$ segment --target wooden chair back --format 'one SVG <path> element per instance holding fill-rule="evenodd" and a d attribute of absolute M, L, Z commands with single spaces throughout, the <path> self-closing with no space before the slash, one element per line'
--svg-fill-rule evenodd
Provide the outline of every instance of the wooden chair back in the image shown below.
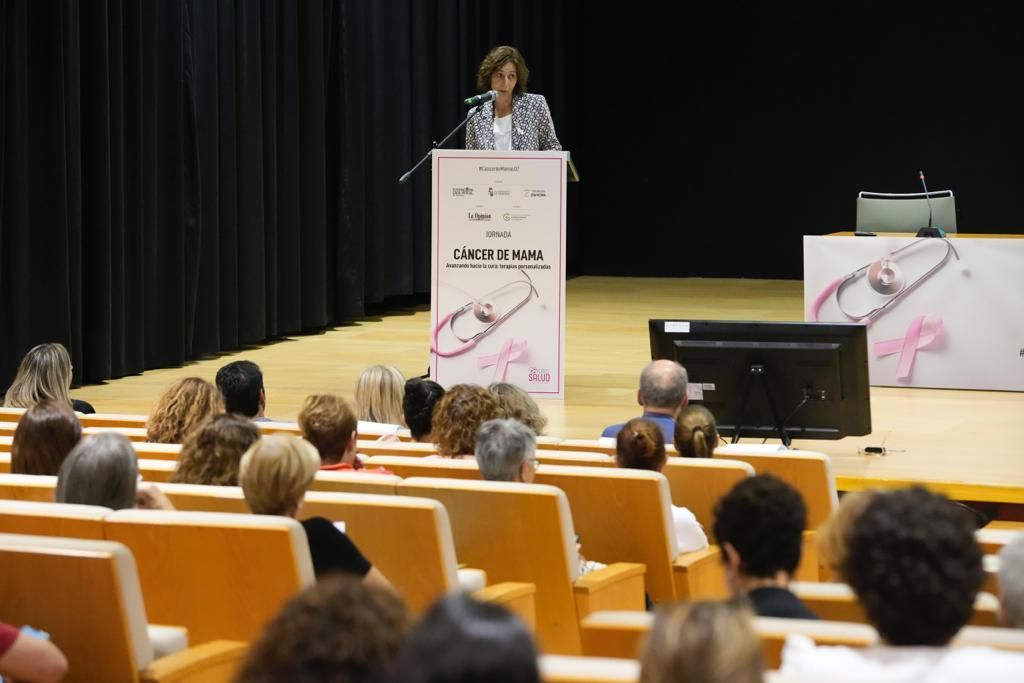
<path fill-rule="evenodd" d="M 0 474 L 0 499 L 7 500 L 22 500 L 42 502 L 54 502 L 57 476 L 39 475 L 9 474 Z"/>
<path fill-rule="evenodd" d="M 719 500 L 740 481 L 754 474 L 753 466 L 740 461 L 715 458 L 696 458 L 672 457 L 667 460 L 663 473 L 667 478 L 673 504 L 688 508 L 703 526 L 710 542 L 714 543 L 713 530 L 714 519 L 713 514 L 714 507 Z"/>
<path fill-rule="evenodd" d="M 806 582 L 792 582 L 789 588 L 818 616 L 823 620 L 869 624 L 867 616 L 851 588 L 844 583 Z M 1000 625 L 998 600 L 990 593 L 979 593 L 976 598 L 974 612 L 968 623 L 977 626 L 996 626 Z"/>
<path fill-rule="evenodd" d="M 138 681 L 140 672 L 152 662 L 153 652 L 147 631 L 147 619 L 135 564 L 131 554 L 124 545 L 105 541 L 0 534 L 0 563 L 3 567 L 4 578 L 0 592 L 4 621 L 14 624 L 28 624 L 47 632 L 69 661 L 68 675 L 62 680 L 68 683 L 104 681 Z"/>
<path fill-rule="evenodd" d="M 575 532 L 579 535 L 583 554 L 588 559 L 605 563 L 622 562 L 636 562 L 646 564 L 645 587 L 654 602 L 670 602 L 678 598 L 674 584 L 673 563 L 679 552 L 674 531 L 668 485 L 664 476 L 657 472 L 631 469 L 555 466 L 545 464 L 538 468 L 533 481 L 537 484 L 546 484 L 562 490 L 567 495 Z"/>
<path fill-rule="evenodd" d="M 397 485 L 401 479 L 399 476 L 349 471 L 322 471 L 317 473 L 309 490 L 314 491 L 329 491 L 343 493 L 361 493 L 381 495 L 397 495 Z"/>
<path fill-rule="evenodd" d="M 365 463 L 367 467 L 384 467 L 400 478 L 421 477 L 435 477 L 477 480 L 482 479 L 477 463 L 474 459 L 431 458 L 425 457 L 380 455 L 369 457 Z"/>
<path fill-rule="evenodd" d="M 443 505 L 437 500 L 407 496 L 358 494 L 310 491 L 306 495 L 300 513 L 301 518 L 317 516 L 345 524 L 345 532 L 368 558 L 399 589 L 412 615 L 420 615 L 440 597 L 458 587 L 457 562 L 449 517 Z"/>
<path fill-rule="evenodd" d="M 221 639 L 252 641 L 259 637 L 267 621 L 297 592 L 313 583 L 314 577 L 306 536 L 299 522 L 283 516 L 142 510 L 120 510 L 109 515 L 104 522 L 107 539 L 125 544 L 135 557 L 150 619 L 156 623 L 181 625 L 188 628 L 193 642 Z"/>
<path fill-rule="evenodd" d="M 743 444 L 736 444 L 716 449 L 716 458 L 720 457 L 745 462 L 751 465 L 757 474 L 771 474 L 788 483 L 799 491 L 803 497 L 807 508 L 807 528 L 814 530 L 831 517 L 838 506 L 838 497 L 835 479 L 829 457 L 822 453 L 807 451 L 781 451 L 777 453 L 767 453 L 745 450 Z"/>
<path fill-rule="evenodd" d="M 616 463 L 613 458 L 604 453 L 579 451 L 568 451 L 549 449 L 538 449 L 535 454 L 539 462 L 552 465 L 567 466 L 616 467 Z"/>
<path fill-rule="evenodd" d="M 14 500 L 0 500 L 0 533 L 6 533 L 100 540 L 104 540 L 103 519 L 113 511 L 109 508 L 97 506 Z"/>
<path fill-rule="evenodd" d="M 442 503 L 449 513 L 458 561 L 486 571 L 490 582 L 521 581 L 536 584 L 537 634 L 541 649 L 546 652 L 579 654 L 580 645 L 573 586 L 577 570 L 577 559 L 567 498 L 561 490 L 545 485 L 417 477 L 404 480 L 399 486 L 399 494 L 433 499 Z"/>

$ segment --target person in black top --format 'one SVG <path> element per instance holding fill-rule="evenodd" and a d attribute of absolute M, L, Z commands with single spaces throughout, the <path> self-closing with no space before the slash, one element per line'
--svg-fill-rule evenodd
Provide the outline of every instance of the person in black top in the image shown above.
<path fill-rule="evenodd" d="M 758 616 L 806 619 L 818 618 L 787 587 L 799 564 L 802 548 L 802 536 L 806 523 L 806 507 L 798 491 L 784 482 L 770 475 L 759 475 L 741 481 L 717 503 L 714 512 L 714 534 L 721 548 L 727 584 L 734 596 L 746 596 Z"/>
<path fill-rule="evenodd" d="M 239 482 L 251 511 L 255 514 L 283 515 L 295 518 L 299 515 L 303 498 L 320 467 L 321 461 L 317 450 L 309 443 L 293 435 L 275 434 L 258 439 L 242 456 L 239 472 Z M 311 517 L 300 522 L 306 531 L 314 572 L 318 578 L 339 571 L 360 576 L 368 585 L 394 590 L 387 578 L 365 558 L 352 541 L 329 520 L 319 517 Z"/>

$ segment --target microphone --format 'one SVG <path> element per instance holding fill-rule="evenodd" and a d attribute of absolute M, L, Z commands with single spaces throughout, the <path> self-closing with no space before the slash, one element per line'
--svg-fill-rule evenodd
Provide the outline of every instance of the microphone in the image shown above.
<path fill-rule="evenodd" d="M 930 230 L 933 226 L 933 221 L 932 206 L 930 201 L 930 197 L 926 183 L 925 175 L 923 170 L 919 170 L 919 178 L 922 183 L 924 190 L 929 213 L 927 228 Z"/>
<path fill-rule="evenodd" d="M 465 99 L 463 103 L 467 106 L 475 106 L 496 99 L 498 93 L 494 90 L 489 90 L 488 92 L 476 95 Z"/>

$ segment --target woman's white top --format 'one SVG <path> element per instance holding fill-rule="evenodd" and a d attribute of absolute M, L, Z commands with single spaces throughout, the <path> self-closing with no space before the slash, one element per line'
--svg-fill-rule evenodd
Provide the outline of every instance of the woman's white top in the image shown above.
<path fill-rule="evenodd" d="M 708 544 L 706 535 L 701 525 L 691 511 L 684 507 L 679 507 L 672 505 L 672 515 L 679 553 L 690 552 L 706 548 Z"/>
<path fill-rule="evenodd" d="M 494 116 L 494 128 L 495 150 L 511 150 L 512 140 L 512 115 L 511 114 L 501 117 Z"/>

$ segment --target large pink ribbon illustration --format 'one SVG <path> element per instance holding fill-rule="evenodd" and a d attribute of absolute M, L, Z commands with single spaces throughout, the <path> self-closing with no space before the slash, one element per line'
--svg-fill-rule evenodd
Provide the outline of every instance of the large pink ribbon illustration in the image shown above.
<path fill-rule="evenodd" d="M 897 379 L 905 380 L 910 377 L 917 351 L 925 348 L 933 343 L 940 337 L 943 327 L 941 318 L 930 316 L 919 315 L 912 319 L 904 336 L 899 338 L 875 342 L 874 351 L 877 358 L 899 352 L 899 357 L 896 372 Z"/>
<path fill-rule="evenodd" d="M 498 354 L 478 357 L 478 368 L 485 368 L 495 364 L 494 382 L 504 382 L 509 363 L 525 361 L 527 354 L 528 346 L 526 340 L 516 340 L 510 337 L 502 346 Z"/>

